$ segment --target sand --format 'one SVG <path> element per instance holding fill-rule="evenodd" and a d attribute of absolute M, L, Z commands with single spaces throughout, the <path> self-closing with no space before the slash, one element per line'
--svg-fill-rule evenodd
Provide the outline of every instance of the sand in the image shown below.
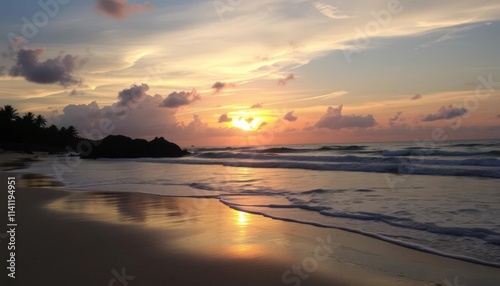
<path fill-rule="evenodd" d="M 16 193 L 17 222 L 16 239 L 16 279 L 5 277 L 8 285 L 248 285 L 441 285 L 446 286 L 497 285 L 500 280 L 500 269 L 447 258 L 409 249 L 353 233 L 276 220 L 232 210 L 215 199 L 169 198 L 142 194 L 71 191 L 59 188 L 42 188 L 20 187 Z M 4 223 L 0 227 L 1 276 L 6 276 L 7 240 L 1 235 L 6 233 L 6 227 Z M 6 172 L 0 174 L 0 188 L 5 190 L 0 198 L 0 213 L 6 218 Z M 17 174 L 17 182 L 21 185 L 24 178 Z"/>

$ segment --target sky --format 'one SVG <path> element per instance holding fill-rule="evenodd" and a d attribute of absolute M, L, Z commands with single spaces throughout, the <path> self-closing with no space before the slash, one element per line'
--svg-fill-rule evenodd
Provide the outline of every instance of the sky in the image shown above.
<path fill-rule="evenodd" d="M 127 0 L 51 0 L 29 1 L 5 0 L 0 11 L 0 105 L 13 105 L 22 114 L 29 111 L 42 115 L 58 127 L 74 125 L 83 137 L 99 139 L 111 134 L 150 139 L 160 136 L 184 146 L 221 146 L 399 141 L 432 142 L 463 139 L 500 139 L 500 2 L 496 0 L 420 0 L 326 0 L 320 1 L 298 0 L 200 0 L 135 2 Z"/>

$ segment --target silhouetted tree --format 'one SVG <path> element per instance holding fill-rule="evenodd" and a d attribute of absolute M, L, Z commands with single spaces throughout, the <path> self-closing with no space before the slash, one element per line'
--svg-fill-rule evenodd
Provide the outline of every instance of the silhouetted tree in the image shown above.
<path fill-rule="evenodd" d="M 17 109 L 16 109 L 10 105 L 4 105 L 4 107 L 2 108 L 0 108 L 0 119 L 2 124 L 7 124 L 12 122 L 18 119 L 18 116 Z"/>
<path fill-rule="evenodd" d="M 25 113 L 21 119 L 23 123 L 28 124 L 26 125 L 33 124 L 34 124 L 35 120 L 35 114 L 31 112 L 26 112 L 28 113 Z"/>
<path fill-rule="evenodd" d="M 38 115 L 34 120 L 35 125 L 39 128 L 43 128 L 46 127 L 47 120 L 46 120 L 44 116 L 40 115 Z"/>
<path fill-rule="evenodd" d="M 34 112 L 27 112 L 21 117 L 19 117 L 16 109 L 10 105 L 6 105 L 0 108 L 0 148 L 4 148 L 21 151 L 33 151 L 37 150 L 44 151 L 64 151 L 67 145 L 73 147 L 77 144 L 79 139 L 77 129 L 73 126 L 59 129 L 54 124 L 47 128 L 47 119 L 42 115 L 35 116 Z"/>
<path fill-rule="evenodd" d="M 78 137 L 78 133 L 77 129 L 73 126 L 69 126 L 66 130 L 66 135 L 69 137 L 74 138 Z"/>

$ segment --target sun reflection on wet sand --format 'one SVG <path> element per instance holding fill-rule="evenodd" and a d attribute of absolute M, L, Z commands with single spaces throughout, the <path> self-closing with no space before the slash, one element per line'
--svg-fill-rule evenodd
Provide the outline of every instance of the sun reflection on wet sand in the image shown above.
<path fill-rule="evenodd" d="M 237 213 L 236 223 L 241 226 L 245 226 L 247 225 L 249 220 L 248 215 L 247 213 L 239 211 L 236 211 Z"/>
<path fill-rule="evenodd" d="M 207 199 L 202 205 L 198 199 L 188 198 L 176 198 L 129 193 L 77 192 L 73 192 L 72 194 L 52 202 L 46 206 L 48 209 L 75 214 L 83 219 L 89 219 L 117 224 L 126 224 L 155 229 L 159 231 L 159 235 L 170 235 L 177 231 L 181 234 L 178 239 L 166 239 L 165 248 L 169 251 L 181 250 L 192 252 L 197 255 L 217 256 L 222 258 L 255 259 L 273 253 L 274 259 L 285 256 L 285 252 L 280 254 L 272 250 L 275 239 L 267 237 L 275 235 L 279 231 L 273 223 L 273 227 L 267 226 L 272 220 L 235 210 L 223 205 L 215 199 Z"/>

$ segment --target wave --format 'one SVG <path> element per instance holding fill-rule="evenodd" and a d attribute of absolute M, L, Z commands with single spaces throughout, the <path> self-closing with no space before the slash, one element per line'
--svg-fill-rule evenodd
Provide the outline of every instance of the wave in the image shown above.
<path fill-rule="evenodd" d="M 451 144 L 446 147 L 450 147 L 488 147 L 500 146 L 500 142 L 493 143 L 489 142 L 484 142 L 486 143 L 461 143 Z"/>
<path fill-rule="evenodd" d="M 329 151 L 354 151 L 363 150 L 367 147 L 365 146 L 351 145 L 338 145 L 334 146 L 324 146 L 317 148 L 297 148 L 281 147 L 277 147 L 269 148 L 257 151 L 260 153 L 278 153 L 276 154 L 285 153 L 304 153 L 308 152 Z"/>
<path fill-rule="evenodd" d="M 350 212 L 332 211 L 332 207 L 319 205 L 313 206 L 304 203 L 300 200 L 288 200 L 293 204 L 272 204 L 262 205 L 235 203 L 225 199 L 223 194 L 220 200 L 227 205 L 243 207 L 257 207 L 280 208 L 293 208 L 314 211 L 324 216 L 332 217 L 365 221 L 372 221 L 381 222 L 392 226 L 438 234 L 481 239 L 486 242 L 500 246 L 500 233 L 495 231 L 483 228 L 449 227 L 437 225 L 433 223 L 420 222 L 409 218 L 401 217 L 369 212 Z M 329 190 L 317 189 L 300 193 L 303 194 L 321 192 Z"/>
<path fill-rule="evenodd" d="M 371 220 L 385 223 L 392 226 L 428 232 L 438 234 L 451 235 L 461 237 L 468 237 L 481 239 L 489 243 L 500 245 L 497 240 L 500 240 L 500 233 L 488 229 L 480 228 L 449 227 L 440 226 L 433 223 L 423 223 L 407 218 L 403 218 L 380 214 L 365 212 L 346 213 L 344 212 L 334 212 L 322 210 L 320 213 L 327 216 L 352 219 L 361 220 Z"/>
<path fill-rule="evenodd" d="M 207 147 L 198 148 L 196 147 L 192 147 L 193 152 L 198 153 L 198 152 L 217 151 L 230 151 L 247 150 L 255 148 L 253 147 L 211 147 L 213 148 Z"/>
<path fill-rule="evenodd" d="M 356 189 L 352 190 L 344 189 L 314 189 L 312 190 L 305 191 L 298 193 L 301 194 L 312 194 L 339 193 L 350 192 L 348 191 L 363 193 L 374 192 L 377 190 L 365 189 Z"/>
<path fill-rule="evenodd" d="M 479 165 L 467 165 L 463 166 L 459 165 L 422 165 L 415 162 L 407 163 L 399 161 L 393 162 L 385 162 L 383 161 L 370 163 L 364 162 L 352 162 L 348 163 L 342 162 L 327 163 L 321 162 L 306 162 L 270 160 L 256 161 L 257 160 L 248 161 L 240 160 L 236 161 L 230 160 L 215 160 L 193 159 L 186 158 L 178 159 L 155 159 L 144 158 L 135 160 L 141 162 L 164 163 L 189 164 L 196 165 L 219 165 L 231 167 L 260 168 L 271 168 L 298 169 L 322 171 L 341 171 L 362 172 L 389 173 L 405 175 L 428 175 L 451 176 L 464 176 L 479 177 L 500 178 L 500 167 L 487 167 Z M 494 161 L 496 165 L 500 161 Z"/>
<path fill-rule="evenodd" d="M 209 152 L 195 155 L 196 158 L 211 159 L 238 159 L 249 160 L 272 161 L 285 161 L 308 162 L 345 163 L 380 164 L 418 165 L 441 166 L 473 166 L 496 167 L 500 167 L 500 159 L 494 158 L 471 158 L 459 160 L 440 159 L 411 157 L 409 158 L 398 158 L 402 156 L 388 156 L 384 157 L 364 156 L 349 155 L 337 156 L 306 156 L 290 155 L 268 154 L 257 154 L 230 152 Z"/>
<path fill-rule="evenodd" d="M 298 149 L 282 147 L 279 147 L 275 148 L 270 148 L 258 151 L 260 153 L 296 153 L 301 152 L 307 151 L 303 149 Z M 310 151 L 310 150 L 311 149 L 307 150 Z"/>
<path fill-rule="evenodd" d="M 265 206 L 247 206 L 240 204 L 232 203 L 222 198 L 218 199 L 224 204 L 236 210 L 260 215 L 274 219 L 326 228 L 330 228 L 342 230 L 363 235 L 385 241 L 409 248 L 417 250 L 442 256 L 494 267 L 500 267 L 500 263 L 485 261 L 472 257 L 445 252 L 431 247 L 427 247 L 417 243 L 412 243 L 397 239 L 399 236 L 381 234 L 360 229 L 323 223 L 315 221 L 300 219 L 273 214 L 265 211 Z M 415 222 L 413 229 L 420 231 L 424 231 L 441 234 L 464 237 L 469 237 L 475 239 L 481 239 L 487 243 L 492 243 L 497 245 L 500 240 L 500 234 L 491 230 L 478 228 L 466 228 L 440 227 L 433 224 Z M 313 207 L 306 205 L 268 205 L 269 208 L 294 208 L 318 212 L 326 216 L 334 216 L 340 218 L 354 219 L 373 220 L 383 222 L 390 218 L 409 222 L 413 220 L 402 218 L 396 218 L 384 215 L 367 213 L 361 214 L 336 213 L 330 212 L 327 208 L 319 206 Z M 412 228 L 412 224 L 408 224 L 408 228 Z"/>
<path fill-rule="evenodd" d="M 455 157 L 472 156 L 500 156 L 500 151 L 496 150 L 482 151 L 448 151 L 432 149 L 405 149 L 401 150 L 383 150 L 382 153 L 383 156 L 425 156 L 451 156 Z"/>

